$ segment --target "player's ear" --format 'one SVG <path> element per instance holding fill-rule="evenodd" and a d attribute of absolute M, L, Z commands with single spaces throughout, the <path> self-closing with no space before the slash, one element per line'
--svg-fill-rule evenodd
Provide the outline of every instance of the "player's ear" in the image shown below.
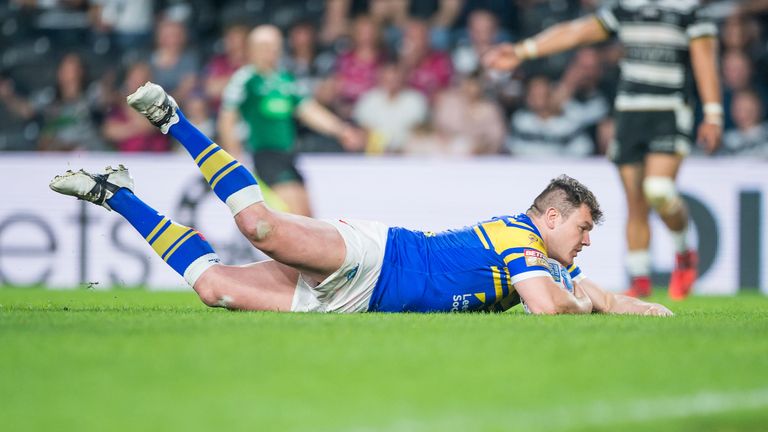
<path fill-rule="evenodd" d="M 548 228 L 552 229 L 555 227 L 557 220 L 560 216 L 560 212 L 554 207 L 549 207 L 545 212 L 545 220 Z"/>

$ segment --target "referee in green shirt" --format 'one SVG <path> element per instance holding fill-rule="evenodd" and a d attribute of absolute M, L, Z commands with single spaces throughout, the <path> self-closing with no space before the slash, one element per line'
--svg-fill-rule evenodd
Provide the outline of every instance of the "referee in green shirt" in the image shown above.
<path fill-rule="evenodd" d="M 244 66 L 235 73 L 224 90 L 222 107 L 219 115 L 218 130 L 221 146 L 241 161 L 242 147 L 238 126 L 241 120 L 248 126 L 246 147 L 253 155 L 255 172 L 286 204 L 290 212 L 307 216 L 311 215 L 309 200 L 302 178 L 295 165 L 296 117 L 317 132 L 336 137 L 346 150 L 360 150 L 365 142 L 361 130 L 347 124 L 302 91 L 291 74 L 279 68 L 282 53 L 283 39 L 279 29 L 271 25 L 261 25 L 252 30 L 248 40 L 248 56 L 250 64 Z"/>

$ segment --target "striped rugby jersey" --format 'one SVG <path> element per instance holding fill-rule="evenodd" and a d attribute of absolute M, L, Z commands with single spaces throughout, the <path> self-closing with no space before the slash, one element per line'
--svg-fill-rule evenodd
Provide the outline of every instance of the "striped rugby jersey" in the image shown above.
<path fill-rule="evenodd" d="M 615 104 L 616 111 L 645 111 L 672 110 L 689 103 L 694 87 L 689 52 L 690 41 L 697 38 L 717 36 L 717 29 L 714 23 L 700 15 L 700 2 L 696 0 L 618 0 L 600 8 L 596 16 L 600 23 L 610 34 L 618 36 L 625 47 L 625 56 L 621 63 L 621 77 Z"/>

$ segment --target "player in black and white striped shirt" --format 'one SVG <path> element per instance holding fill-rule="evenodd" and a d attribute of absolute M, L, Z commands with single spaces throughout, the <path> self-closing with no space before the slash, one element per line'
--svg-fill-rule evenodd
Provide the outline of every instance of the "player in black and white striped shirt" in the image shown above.
<path fill-rule="evenodd" d="M 625 56 L 621 63 L 621 77 L 615 103 L 616 119 L 616 136 L 608 155 L 618 166 L 628 204 L 627 238 L 628 246 L 627 266 L 633 281 L 628 295 L 645 296 L 651 293 L 649 245 L 650 241 L 649 210 L 654 208 L 671 232 L 677 249 L 676 264 L 670 281 L 669 294 L 674 299 L 683 299 L 688 295 L 696 278 L 697 254 L 687 243 L 688 211 L 675 185 L 675 178 L 684 156 L 690 152 L 693 123 L 691 104 L 695 82 L 703 106 L 704 120 L 698 128 L 697 141 L 710 153 L 718 148 L 722 134 L 722 107 L 716 63 L 717 40 L 715 24 L 699 16 L 700 5 L 697 0 L 619 0 L 601 8 L 595 15 L 556 25 L 521 43 L 497 45 L 484 56 L 484 64 L 492 69 L 512 70 L 526 60 L 558 53 L 575 47 L 605 40 L 616 34 L 625 46 Z"/>

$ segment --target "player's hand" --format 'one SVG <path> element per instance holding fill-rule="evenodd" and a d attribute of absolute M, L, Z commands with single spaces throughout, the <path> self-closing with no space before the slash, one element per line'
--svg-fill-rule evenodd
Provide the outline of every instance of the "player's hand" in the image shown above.
<path fill-rule="evenodd" d="M 514 44 L 510 43 L 503 43 L 494 46 L 483 54 L 482 58 L 482 62 L 485 67 L 491 69 L 507 71 L 511 71 L 517 68 L 522 63 L 522 59 L 517 56 L 515 49 Z"/>
<path fill-rule="evenodd" d="M 718 124 L 704 121 L 700 125 L 697 132 L 697 142 L 703 147 L 706 152 L 711 154 L 717 150 L 720 144 L 722 135 L 722 126 Z"/>
<path fill-rule="evenodd" d="M 660 316 L 664 317 L 669 316 L 673 316 L 674 314 L 673 312 L 661 304 L 651 303 L 648 308 L 642 315 L 649 316 Z"/>
<path fill-rule="evenodd" d="M 581 304 L 584 309 L 584 313 L 588 314 L 594 312 L 594 306 L 591 299 L 587 293 L 581 285 L 582 284 L 574 283 L 574 289 L 573 294 Z"/>
<path fill-rule="evenodd" d="M 340 143 L 345 150 L 354 152 L 364 150 L 366 143 L 366 133 L 358 128 L 350 126 L 345 126 L 340 133 L 338 137 Z"/>

